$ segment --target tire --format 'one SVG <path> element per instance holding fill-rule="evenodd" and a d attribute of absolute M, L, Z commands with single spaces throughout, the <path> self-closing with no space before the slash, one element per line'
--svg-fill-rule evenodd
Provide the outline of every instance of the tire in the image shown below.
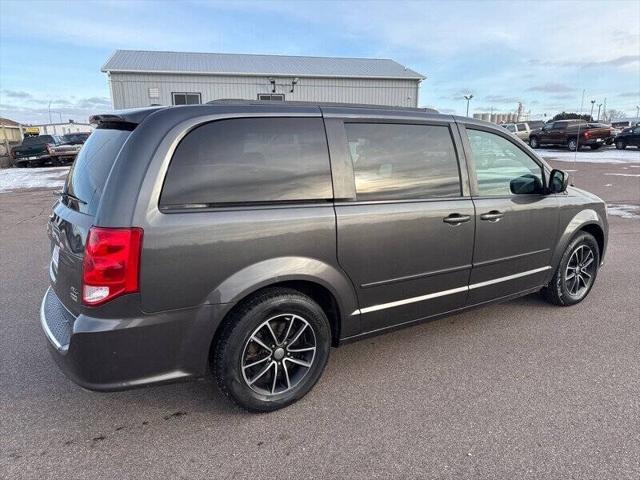
<path fill-rule="evenodd" d="M 310 298 L 293 289 L 273 288 L 258 294 L 241 305 L 225 320 L 212 352 L 213 371 L 218 387 L 225 395 L 242 408 L 254 412 L 268 412 L 283 408 L 297 401 L 308 393 L 320 377 L 328 360 L 331 343 L 331 330 L 326 314 L 319 305 Z"/>
<path fill-rule="evenodd" d="M 619 150 L 623 150 L 625 149 L 627 145 L 626 144 L 623 140 L 617 140 L 615 143 L 615 148 Z"/>
<path fill-rule="evenodd" d="M 540 144 L 538 139 L 536 138 L 538 137 L 531 137 L 529 143 L 531 147 L 531 148 L 536 149 L 540 147 Z"/>
<path fill-rule="evenodd" d="M 573 152 L 578 151 L 581 147 L 578 142 L 577 139 L 573 138 L 571 139 L 569 139 L 567 145 L 569 150 Z"/>
<path fill-rule="evenodd" d="M 591 234 L 582 231 L 568 245 L 562 257 L 558 267 L 551 281 L 542 291 L 543 295 L 548 302 L 561 306 L 568 306 L 577 304 L 586 298 L 594 284 L 596 279 L 600 262 L 598 243 Z M 584 265 L 579 268 L 576 274 L 576 265 Z"/>
<path fill-rule="evenodd" d="M 601 148 L 603 146 L 601 145 L 590 145 L 590 149 L 593 150 L 597 150 Z"/>

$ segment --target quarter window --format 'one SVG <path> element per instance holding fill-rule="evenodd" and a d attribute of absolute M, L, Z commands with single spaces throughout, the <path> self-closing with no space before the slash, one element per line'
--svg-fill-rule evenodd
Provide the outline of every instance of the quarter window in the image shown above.
<path fill-rule="evenodd" d="M 516 145 L 503 137 L 496 134 L 467 128 L 467 133 L 472 152 L 478 183 L 478 191 L 481 196 L 500 195 L 511 195 L 511 180 L 520 179 L 520 186 L 528 180 L 538 186 L 542 186 L 542 168 Z"/>
<path fill-rule="evenodd" d="M 186 105 L 201 104 L 201 93 L 177 92 L 173 92 L 172 95 L 173 105 Z"/>
<path fill-rule="evenodd" d="M 414 199 L 461 196 L 460 178 L 457 158 L 449 128 L 444 126 L 369 123 L 346 123 L 345 127 L 349 149 L 354 169 L 357 200 L 387 200 Z"/>
<path fill-rule="evenodd" d="M 169 166 L 160 200 L 160 207 L 208 206 L 223 204 L 236 204 L 319 200 L 332 198 L 332 191 L 328 151 L 322 118 L 255 118 L 251 119 L 230 119 L 208 123 L 196 128 L 183 139 L 177 147 Z"/>

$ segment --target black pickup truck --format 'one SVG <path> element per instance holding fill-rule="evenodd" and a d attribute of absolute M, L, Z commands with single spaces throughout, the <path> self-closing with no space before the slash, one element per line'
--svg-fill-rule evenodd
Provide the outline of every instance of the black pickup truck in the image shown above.
<path fill-rule="evenodd" d="M 609 145 L 613 143 L 614 135 L 613 129 L 608 125 L 580 120 L 563 120 L 547 123 L 541 128 L 530 133 L 529 140 L 531 148 L 538 148 L 545 145 L 564 146 L 568 147 L 572 151 L 578 150 L 583 146 L 588 146 L 592 149 L 597 149 L 605 145 Z"/>
<path fill-rule="evenodd" d="M 50 149 L 55 146 L 63 143 L 63 140 L 58 135 L 40 135 L 25 137 L 21 145 L 13 148 L 11 151 L 11 155 L 14 160 L 15 167 L 40 167 L 51 161 L 51 154 Z"/>

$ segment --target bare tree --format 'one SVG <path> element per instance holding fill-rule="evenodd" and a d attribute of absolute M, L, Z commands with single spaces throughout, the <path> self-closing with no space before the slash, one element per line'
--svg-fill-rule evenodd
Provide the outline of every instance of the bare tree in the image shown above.
<path fill-rule="evenodd" d="M 626 117 L 626 116 L 625 112 L 613 109 L 608 109 L 605 115 L 604 121 L 612 121 L 616 119 L 620 119 Z"/>

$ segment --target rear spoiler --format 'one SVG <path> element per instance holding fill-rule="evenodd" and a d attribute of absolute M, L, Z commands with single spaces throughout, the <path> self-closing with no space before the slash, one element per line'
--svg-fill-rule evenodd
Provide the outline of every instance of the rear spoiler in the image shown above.
<path fill-rule="evenodd" d="M 89 123 L 96 125 L 99 128 L 106 128 L 109 126 L 119 125 L 121 127 L 128 127 L 132 129 L 144 120 L 148 116 L 153 113 L 166 107 L 159 106 L 157 107 L 149 107 L 116 111 L 89 116 Z"/>

